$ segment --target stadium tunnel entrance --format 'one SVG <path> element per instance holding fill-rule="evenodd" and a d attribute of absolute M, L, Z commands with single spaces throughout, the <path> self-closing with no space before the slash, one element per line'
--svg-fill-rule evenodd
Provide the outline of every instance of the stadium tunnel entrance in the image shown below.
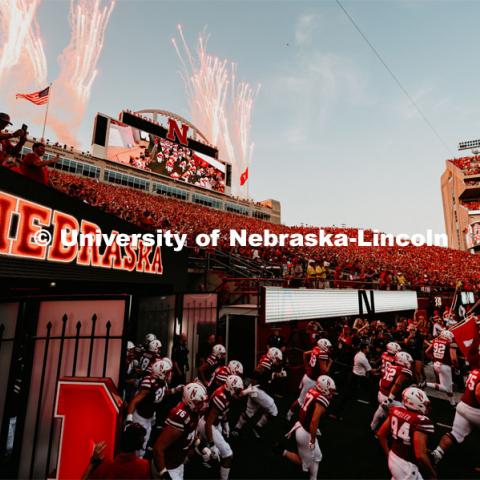
<path fill-rule="evenodd" d="M 188 252 L 165 248 L 130 252 L 115 264 L 120 257 L 114 252 L 108 257 L 104 250 L 67 250 L 58 242 L 57 229 L 62 221 L 64 226 L 89 226 L 107 233 L 114 231 L 129 233 L 138 232 L 138 228 L 118 218 L 103 213 L 94 207 L 7 171 L 0 177 L 0 281 L 3 287 L 0 299 L 0 367 L 3 373 L 0 380 L 0 478 L 52 478 L 56 472 L 63 421 L 54 414 L 58 398 L 57 386 L 61 378 L 70 377 L 80 380 L 87 378 L 111 378 L 120 395 L 124 393 L 126 344 L 128 340 L 141 344 L 146 333 L 154 332 L 162 343 L 162 354 L 170 356 L 174 333 L 186 332 L 189 336 L 190 364 L 189 377 L 194 378 L 199 361 L 199 347 L 216 328 L 217 314 L 217 294 L 191 293 L 187 262 Z M 40 228 L 51 233 L 51 242 L 44 245 L 34 240 L 34 234 Z"/>

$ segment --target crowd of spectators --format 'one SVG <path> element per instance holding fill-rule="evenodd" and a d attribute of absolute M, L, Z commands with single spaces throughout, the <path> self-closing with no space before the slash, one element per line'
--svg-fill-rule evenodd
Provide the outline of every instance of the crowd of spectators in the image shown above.
<path fill-rule="evenodd" d="M 49 171 L 47 167 L 58 161 L 60 158 L 59 154 L 45 162 L 42 158 L 45 153 L 45 145 L 42 141 L 33 143 L 31 152 L 25 155 L 21 155 L 21 151 L 26 141 L 28 132 L 28 128 L 25 124 L 20 129 L 10 132 L 5 128 L 9 125 L 12 125 L 9 114 L 4 113 L 0 113 L 0 165 L 45 185 L 49 185 Z M 10 142 L 12 139 L 16 139 L 15 143 Z"/>
<path fill-rule="evenodd" d="M 469 157 L 463 157 L 455 159 L 449 160 L 452 163 L 457 167 L 462 170 L 465 175 L 475 175 L 480 173 L 480 155 L 474 155 Z"/>
<path fill-rule="evenodd" d="M 157 139 L 155 136 L 155 146 L 150 153 L 150 158 L 146 163 L 147 167 L 156 172 L 174 179 L 185 181 L 187 183 L 223 193 L 225 188 L 225 174 L 220 171 L 198 156 L 190 149 L 165 139 Z"/>
<path fill-rule="evenodd" d="M 189 235 L 189 244 L 193 246 L 195 235 L 218 228 L 222 233 L 219 246 L 226 251 L 256 260 L 259 264 L 278 264 L 285 277 L 291 282 L 306 281 L 308 286 L 330 286 L 334 287 L 362 285 L 375 282 L 380 288 L 389 289 L 436 286 L 454 288 L 461 286 L 465 290 L 476 290 L 480 281 L 480 258 L 465 252 L 439 247 L 416 247 L 411 245 L 404 247 L 360 247 L 353 245 L 346 247 L 229 247 L 229 229 L 246 228 L 249 233 L 261 233 L 265 228 L 276 234 L 285 233 L 315 233 L 314 227 L 291 227 L 273 224 L 257 219 L 237 215 L 166 197 L 151 194 L 75 176 L 56 171 L 51 171 L 51 184 L 59 190 L 148 230 L 157 229 L 168 229 Z M 357 234 L 356 228 L 325 228 L 328 233 L 345 233 L 351 237 Z M 309 266 L 315 267 L 315 277 L 308 271 Z M 319 271 L 317 276 L 317 267 L 326 271 Z"/>
<path fill-rule="evenodd" d="M 480 210 L 480 201 L 463 201 L 462 204 L 465 207 L 469 210 L 472 211 L 476 210 Z"/>
<path fill-rule="evenodd" d="M 227 252 L 254 260 L 260 265 L 269 266 L 276 265 L 289 286 L 306 286 L 311 288 L 375 286 L 382 289 L 395 289 L 439 287 L 456 288 L 461 286 L 463 290 L 477 290 L 480 285 L 480 257 L 464 252 L 440 247 L 393 246 L 361 247 L 356 245 L 320 247 L 229 247 L 229 229 L 245 229 L 250 233 L 261 233 L 267 228 L 272 234 L 318 233 L 318 229 L 310 226 L 285 226 L 218 210 L 162 196 L 147 193 L 126 187 L 122 187 L 47 169 L 48 165 L 58 160 L 58 155 L 48 161 L 41 160 L 46 148 L 41 142 L 35 143 L 32 153 L 21 157 L 20 152 L 26 137 L 26 129 L 19 129 L 7 134 L 4 130 L 10 123 L 9 115 L 1 113 L 0 118 L 0 164 L 44 184 L 48 184 L 65 193 L 147 230 L 168 229 L 189 235 L 189 245 L 194 245 L 195 235 L 218 228 L 222 233 L 219 244 L 220 248 Z M 345 234 L 351 237 L 358 235 L 357 228 L 326 227 L 326 233 Z M 457 159 L 464 168 L 471 168 L 472 164 L 465 159 Z M 373 233 L 366 230 L 364 238 L 368 239 Z M 17 144 L 12 144 L 9 140 L 17 138 Z"/>

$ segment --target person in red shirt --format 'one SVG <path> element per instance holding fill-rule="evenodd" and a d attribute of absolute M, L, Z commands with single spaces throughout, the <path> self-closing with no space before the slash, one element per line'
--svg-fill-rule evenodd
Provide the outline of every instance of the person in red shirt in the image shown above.
<path fill-rule="evenodd" d="M 19 129 L 12 133 L 2 131 L 9 125 L 13 125 L 10 121 L 10 116 L 5 113 L 0 113 L 0 164 L 4 162 L 10 156 L 16 156 L 20 153 L 21 149 L 24 144 L 26 140 L 26 130 L 22 129 Z M 16 145 L 12 145 L 9 141 L 13 138 L 18 138 L 19 140 Z"/>
<path fill-rule="evenodd" d="M 9 170 L 17 173 L 21 173 L 21 167 L 18 163 L 15 157 L 7 157 L 7 159 L 3 161 L 2 166 L 9 169 Z"/>
<path fill-rule="evenodd" d="M 56 163 L 60 158 L 59 153 L 52 159 L 45 161 L 41 158 L 45 152 L 45 144 L 37 142 L 32 145 L 32 152 L 25 155 L 21 162 L 21 173 L 25 176 L 44 185 L 49 185 L 49 176 L 47 166 Z"/>
<path fill-rule="evenodd" d="M 152 478 L 149 461 L 136 457 L 135 452 L 141 448 L 143 444 L 146 431 L 139 423 L 131 423 L 122 434 L 120 448 L 120 452 L 113 461 L 104 461 L 103 456 L 103 452 L 106 446 L 105 442 L 101 442 L 96 445 L 90 462 L 81 480 L 90 479 L 147 479 Z"/>

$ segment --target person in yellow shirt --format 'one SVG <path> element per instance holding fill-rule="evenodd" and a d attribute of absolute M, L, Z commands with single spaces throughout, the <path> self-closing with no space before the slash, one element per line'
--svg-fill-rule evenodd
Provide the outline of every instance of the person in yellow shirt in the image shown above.
<path fill-rule="evenodd" d="M 325 267 L 319 262 L 317 262 L 315 267 L 316 275 L 316 288 L 318 288 L 322 289 L 326 288 L 326 282 L 327 272 Z"/>
<path fill-rule="evenodd" d="M 402 272 L 398 272 L 397 277 L 398 290 L 405 290 L 407 285 L 407 281 L 405 277 Z"/>
<path fill-rule="evenodd" d="M 316 274 L 315 260 L 311 260 L 308 262 L 307 273 L 306 271 L 307 276 L 306 283 L 307 288 L 315 288 Z"/>

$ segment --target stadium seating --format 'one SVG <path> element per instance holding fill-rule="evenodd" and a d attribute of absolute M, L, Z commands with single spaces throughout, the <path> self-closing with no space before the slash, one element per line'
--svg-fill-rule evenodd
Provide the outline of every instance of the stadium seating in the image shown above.
<path fill-rule="evenodd" d="M 469 210 L 480 210 L 480 201 L 463 201 L 462 204 L 465 207 Z"/>
<path fill-rule="evenodd" d="M 480 173 L 480 156 L 474 155 L 476 156 L 465 157 L 449 160 L 452 163 L 457 167 L 461 169 L 465 175 L 475 175 Z"/>
<path fill-rule="evenodd" d="M 295 276 L 295 272 L 302 274 L 309 259 L 314 259 L 326 265 L 331 275 L 331 286 L 361 286 L 372 282 L 385 289 L 397 288 L 397 278 L 400 271 L 407 281 L 406 286 L 414 287 L 431 286 L 455 288 L 460 280 L 465 290 L 476 289 L 480 281 L 480 257 L 465 252 L 439 247 L 366 247 L 350 246 L 321 248 L 303 247 L 262 247 L 255 250 L 249 247 L 235 248 L 233 252 L 250 258 L 254 257 L 261 263 L 283 265 L 283 274 Z M 249 233 L 259 233 L 267 228 L 274 233 L 307 233 L 317 231 L 314 227 L 289 227 L 220 211 L 166 197 L 144 193 L 128 187 L 120 187 L 52 170 L 51 181 L 55 188 L 145 229 L 169 229 L 188 234 L 192 242 L 196 234 L 218 228 L 222 230 L 221 248 L 226 251 L 231 250 L 226 241 L 229 229 L 247 229 Z M 326 227 L 326 232 L 356 235 L 356 229 Z"/>

